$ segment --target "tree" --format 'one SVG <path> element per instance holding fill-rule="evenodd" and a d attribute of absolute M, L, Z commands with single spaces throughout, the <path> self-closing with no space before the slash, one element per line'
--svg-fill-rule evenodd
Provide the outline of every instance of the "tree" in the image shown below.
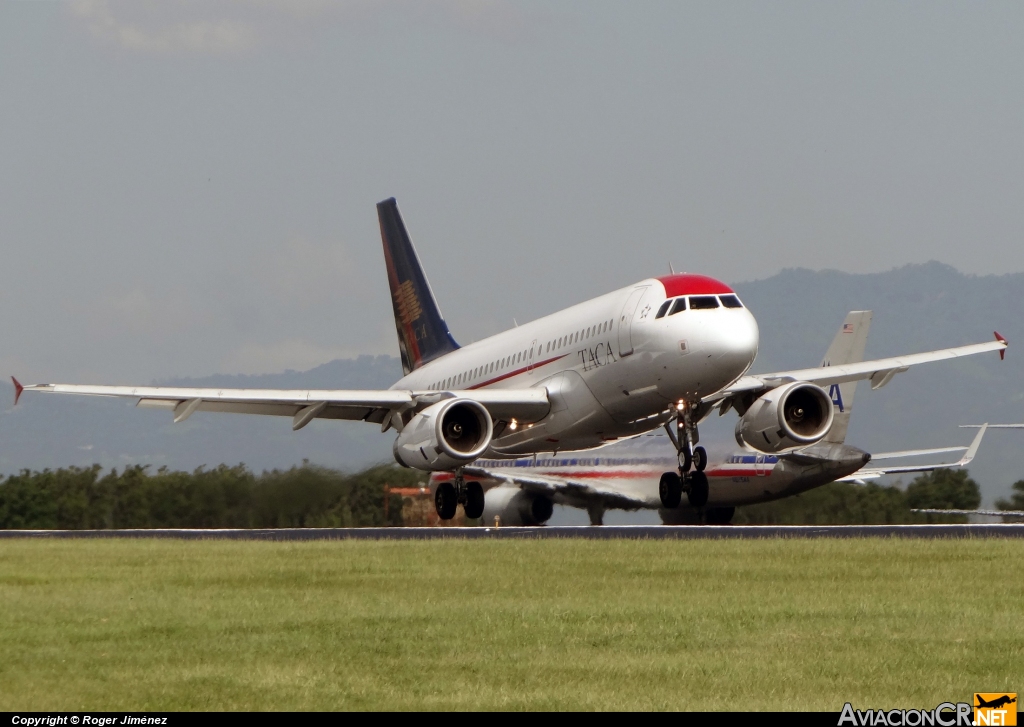
<path fill-rule="evenodd" d="M 1019 480 L 1012 485 L 1012 494 L 1010 500 L 1001 499 L 996 502 L 997 509 L 1004 511 L 1024 511 L 1024 480 Z"/>
<path fill-rule="evenodd" d="M 970 476 L 967 470 L 940 469 L 917 477 L 906 489 L 907 502 L 910 508 L 918 509 L 953 509 L 974 510 L 981 504 L 980 487 Z"/>

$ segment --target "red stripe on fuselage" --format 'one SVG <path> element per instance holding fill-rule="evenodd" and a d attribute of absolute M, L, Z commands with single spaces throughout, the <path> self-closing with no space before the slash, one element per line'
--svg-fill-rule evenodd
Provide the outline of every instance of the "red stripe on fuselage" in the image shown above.
<path fill-rule="evenodd" d="M 505 374 L 481 383 L 467 387 L 467 390 L 472 390 L 479 389 L 541 367 L 565 357 L 569 355 L 568 353 L 544 361 L 533 364 Z"/>

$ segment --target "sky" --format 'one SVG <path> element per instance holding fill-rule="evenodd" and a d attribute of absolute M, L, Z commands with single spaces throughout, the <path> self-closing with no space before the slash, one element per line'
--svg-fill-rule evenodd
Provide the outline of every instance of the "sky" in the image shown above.
<path fill-rule="evenodd" d="M 763 278 L 790 267 L 871 272 L 937 259 L 973 275 L 1024 271 L 1024 93 L 1024 5 L 1017 3 L 572 2 L 480 0 L 0 0 L 0 373 L 35 382 L 147 383 L 169 377 L 306 369 L 341 356 L 398 352 L 374 203 L 395 195 L 455 339 L 465 343 L 675 267 L 735 282 Z"/>

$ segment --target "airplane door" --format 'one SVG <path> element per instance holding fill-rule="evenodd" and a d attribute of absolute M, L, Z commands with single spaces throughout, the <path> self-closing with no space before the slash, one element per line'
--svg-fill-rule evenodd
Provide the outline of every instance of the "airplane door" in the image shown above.
<path fill-rule="evenodd" d="M 537 341 L 535 338 L 531 343 L 531 347 L 529 352 L 528 365 L 528 371 L 532 371 L 533 366 L 535 361 L 535 353 L 538 348 Z"/>
<path fill-rule="evenodd" d="M 765 459 L 764 455 L 757 455 L 755 459 L 755 470 L 756 476 L 761 477 L 765 476 Z"/>
<path fill-rule="evenodd" d="M 635 312 L 642 297 L 647 290 L 647 286 L 643 286 L 634 289 L 628 298 L 620 313 L 620 318 L 618 324 L 618 344 L 620 357 L 628 356 L 633 353 L 633 347 L 631 337 L 631 327 Z"/>

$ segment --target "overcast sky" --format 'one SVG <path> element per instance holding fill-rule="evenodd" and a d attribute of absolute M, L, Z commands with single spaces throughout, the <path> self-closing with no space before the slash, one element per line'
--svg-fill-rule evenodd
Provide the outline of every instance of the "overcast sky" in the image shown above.
<path fill-rule="evenodd" d="M 29 381 L 146 382 L 169 376 L 302 370 L 339 356 L 397 352 L 374 203 L 395 195 L 456 339 L 468 341 L 668 269 L 668 264 L 734 281 L 763 278 L 786 266 L 872 271 L 936 259 L 971 273 L 1024 272 L 1024 93 L 1024 3 L 551 2 L 456 0 L 94 0 L 75 2 L 2 0 L 0 17 L 0 371 Z"/>

